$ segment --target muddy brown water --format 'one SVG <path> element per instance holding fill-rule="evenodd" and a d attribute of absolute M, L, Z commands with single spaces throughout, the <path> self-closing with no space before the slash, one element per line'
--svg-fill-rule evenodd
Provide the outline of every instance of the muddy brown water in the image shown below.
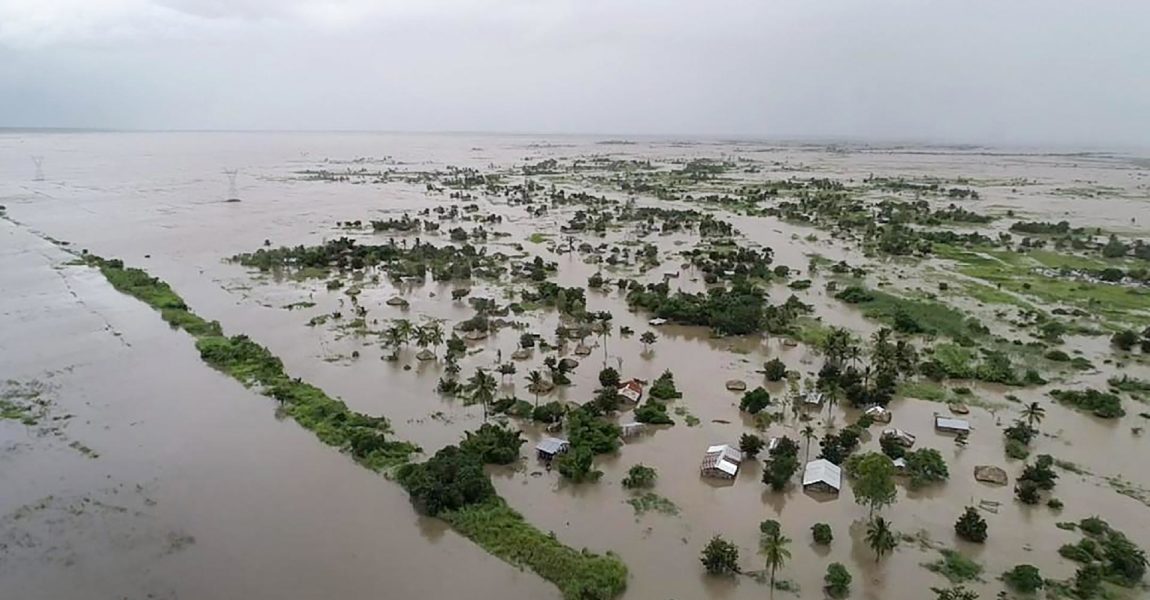
<path fill-rule="evenodd" d="M 1148 222 L 1147 172 L 1122 157 L 999 154 L 912 149 L 840 153 L 804 146 L 651 140 L 620 147 L 581 138 L 343 134 L 7 134 L 0 136 L 0 199 L 12 221 L 0 221 L 0 379 L 48 382 L 55 413 L 72 415 L 57 432 L 38 433 L 11 421 L 0 422 L 0 584 L 20 598 L 141 597 L 355 597 L 436 598 L 459 592 L 482 598 L 558 597 L 552 585 L 501 562 L 435 521 L 418 517 L 398 486 L 360 468 L 289 421 L 277 422 L 271 402 L 201 364 L 188 337 L 168 329 L 151 309 L 112 290 L 95 271 L 64 265 L 71 257 L 44 236 L 139 266 L 170 283 L 200 315 L 249 335 L 283 358 L 286 368 L 364 412 L 388 416 L 400 436 L 433 451 L 480 424 L 483 411 L 433 393 L 442 363 L 419 363 L 409 347 L 397 363 L 384 363 L 376 340 L 340 330 L 336 321 L 310 329 L 308 318 L 349 306 L 343 291 L 328 292 L 321 281 L 298 282 L 253 274 L 220 259 L 261 245 L 313 243 L 342 234 L 333 222 L 391 216 L 448 202 L 415 186 L 298 181 L 291 173 L 303 168 L 344 168 L 324 161 L 390 157 L 404 169 L 425 170 L 450 165 L 502 167 L 545 158 L 601 154 L 654 159 L 741 156 L 767 165 L 752 177 L 825 176 L 860 179 L 869 175 L 971 177 L 982 195 L 976 206 L 1117 229 Z M 703 575 L 698 551 L 717 532 L 739 544 L 745 570 L 762 569 L 756 549 L 759 521 L 777 518 L 792 541 L 792 558 L 778 576 L 798 583 L 803 598 L 818 597 L 827 563 L 842 561 L 855 576 L 853 598 L 920 598 L 945 580 L 920 566 L 939 555 L 908 542 L 877 565 L 862 539 L 867 512 L 846 489 L 836 498 L 811 496 L 795 488 L 777 495 L 760 483 L 761 466 L 748 461 L 732 485 L 700 480 L 696 467 L 707 444 L 736 442 L 750 427 L 737 411 L 738 395 L 722 388 L 728 378 L 764 384 L 757 370 L 774 355 L 804 373 L 817 371 L 820 356 L 776 339 L 714 339 L 696 327 L 661 327 L 651 352 L 644 353 L 637 335 L 647 330 L 646 315 L 629 313 L 617 292 L 588 291 L 589 309 L 608 310 L 636 336 L 588 337 L 593 353 L 580 359 L 573 385 L 541 399 L 588 400 L 604 362 L 630 377 L 653 379 L 670 368 L 685 398 L 677 401 L 701 422 L 650 431 L 596 462 L 604 477 L 596 484 L 569 485 L 528 457 L 541 432 L 529 426 L 522 465 L 493 471 L 498 491 L 530 521 L 572 546 L 619 553 L 632 572 L 626 598 L 760 598 L 769 590 L 751 578 L 723 579 Z M 904 489 L 886 515 L 902 533 L 921 533 L 940 547 L 957 547 L 985 565 L 984 582 L 971 584 L 988 598 L 1002 588 L 996 576 L 1017 563 L 1035 563 L 1047 577 L 1069 577 L 1076 566 L 1056 556 L 1056 547 L 1079 538 L 1053 524 L 1099 514 L 1150 548 L 1149 507 L 1110 488 L 1102 477 L 1117 475 L 1149 488 L 1138 403 L 1126 400 L 1127 418 L 1108 423 L 1055 406 L 1042 391 L 975 386 L 977 395 L 1005 405 L 995 413 L 972 408 L 973 433 L 966 449 L 931 430 L 932 415 L 946 406 L 912 399 L 896 400 L 894 425 L 918 434 L 918 447 L 938 448 L 950 464 L 950 482 L 918 492 Z M 1081 465 L 1090 475 L 1062 472 L 1054 494 L 1066 504 L 1062 511 L 1016 504 L 1010 487 L 990 487 L 972 480 L 975 464 L 1004 465 L 1014 481 L 1022 463 L 1004 460 L 999 424 L 1013 419 L 1020 407 L 1002 400 L 1007 392 L 1048 409 L 1035 449 Z M 727 216 L 750 240 L 774 249 L 777 263 L 805 269 L 809 253 L 869 265 L 899 288 L 928 285 L 913 266 L 902 279 L 821 232 L 761 218 Z M 439 318 L 452 322 L 471 316 L 470 308 L 450 300 L 451 285 L 434 283 L 397 289 L 385 281 L 359 296 L 370 320 Z M 504 215 L 509 238 L 492 240 L 493 249 L 514 242 L 561 265 L 560 283 L 581 286 L 596 269 L 576 253 L 557 255 L 525 240 L 534 232 L 553 233 L 574 208 L 529 220 L 521 208 L 479 198 L 483 211 Z M 642 462 L 659 470 L 655 491 L 680 507 L 678 515 L 635 514 L 619 482 L 631 465 Z M 952 525 L 964 506 L 982 501 L 999 502 L 985 546 L 957 542 Z M 798 293 L 826 322 L 869 334 L 877 326 L 828 297 L 818 276 L 812 289 Z M 464 375 L 513 352 L 520 332 L 508 329 L 478 344 L 462 363 Z M 544 357 L 537 349 L 503 388 L 530 401 L 523 379 Z M 559 320 L 553 311 L 537 311 L 518 318 L 550 338 Z M 836 539 L 829 549 L 813 547 L 808 528 L 817 521 L 831 524 Z M 1084 200 L 1054 190 L 1093 186 L 1117 187 L 1119 194 Z M 819 429 L 855 418 L 847 410 L 822 410 L 811 422 Z M 239 168 L 240 203 L 225 203 L 225 168 Z M 689 235 L 647 237 L 665 252 L 691 247 Z M 44 155 L 45 181 L 32 181 L 30 154 Z M 474 294 L 502 298 L 507 287 L 476 282 Z M 674 285 L 697 290 L 699 275 L 687 269 Z M 1090 343 L 1083 350 L 1101 367 L 1106 344 Z M 801 425 L 790 420 L 767 433 L 795 437 Z M 1098 385 L 1117 370 L 1072 378 Z M 412 303 L 404 310 L 383 303 L 398 292 Z M 663 267 L 643 275 L 625 270 L 618 274 L 656 281 Z M 287 311 L 281 306 L 308 299 L 315 308 Z M 69 445 L 74 441 L 99 454 L 90 458 Z M 1124 372 L 1146 376 L 1144 365 L 1129 364 Z M 779 285 L 770 292 L 779 301 L 792 292 Z M 877 450 L 877 425 L 863 450 Z M 773 396 L 786 393 L 783 384 L 768 384 Z"/>

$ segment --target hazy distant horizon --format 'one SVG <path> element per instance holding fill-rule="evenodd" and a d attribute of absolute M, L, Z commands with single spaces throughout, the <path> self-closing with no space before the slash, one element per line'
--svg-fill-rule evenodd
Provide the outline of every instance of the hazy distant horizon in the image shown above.
<path fill-rule="evenodd" d="M 583 132 L 516 131 L 436 131 L 364 129 L 199 129 L 64 127 L 0 126 L 0 134 L 151 134 L 251 134 L 366 135 L 454 136 L 593 139 L 603 142 L 684 141 L 706 143 L 737 143 L 782 145 L 843 146 L 861 149 L 891 150 L 901 148 L 926 150 L 967 151 L 994 154 L 1134 154 L 1150 157 L 1150 140 L 1146 145 L 1047 143 L 984 143 L 957 141 L 916 139 L 871 138 L 825 135 L 800 135 L 778 136 L 754 134 Z"/>

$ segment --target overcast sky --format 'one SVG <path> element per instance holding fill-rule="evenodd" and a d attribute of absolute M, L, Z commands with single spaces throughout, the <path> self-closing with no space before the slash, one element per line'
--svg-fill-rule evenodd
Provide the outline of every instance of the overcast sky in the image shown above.
<path fill-rule="evenodd" d="M 1150 2 L 1143 0 L 747 0 L 0 0 L 0 126 L 178 129 L 340 129 L 849 137 L 862 139 L 1150 146 Z"/>

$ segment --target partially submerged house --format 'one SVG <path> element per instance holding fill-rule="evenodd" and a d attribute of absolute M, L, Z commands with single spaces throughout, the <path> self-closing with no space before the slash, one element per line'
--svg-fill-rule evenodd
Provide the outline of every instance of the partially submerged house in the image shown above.
<path fill-rule="evenodd" d="M 622 438 L 628 438 L 633 437 L 641 433 L 645 430 L 645 424 L 638 422 L 631 422 L 627 423 L 620 424 Z"/>
<path fill-rule="evenodd" d="M 964 434 L 968 434 L 971 430 L 969 423 L 965 420 L 946 417 L 939 415 L 935 415 L 935 426 L 936 430 L 947 433 Z"/>
<path fill-rule="evenodd" d="M 802 398 L 802 401 L 805 406 L 812 407 L 817 407 L 821 406 L 824 399 L 824 395 L 821 392 L 812 390 L 804 394 Z"/>
<path fill-rule="evenodd" d="M 912 447 L 916 441 L 916 436 L 900 429 L 894 428 L 883 429 L 881 433 L 881 438 L 893 439 L 900 445 L 907 448 Z"/>
<path fill-rule="evenodd" d="M 617 390 L 618 395 L 622 397 L 627 401 L 633 403 L 637 403 L 641 398 L 643 390 L 643 384 L 636 379 L 632 379 L 619 386 Z"/>
<path fill-rule="evenodd" d="M 732 479 L 736 476 L 743 457 L 741 451 L 727 444 L 709 446 L 700 467 L 701 476 Z"/>
<path fill-rule="evenodd" d="M 803 489 L 813 491 L 837 494 L 841 488 L 842 475 L 841 467 L 825 459 L 817 459 L 806 464 L 803 479 Z"/>
<path fill-rule="evenodd" d="M 886 423 L 890 423 L 894 414 L 884 407 L 876 405 L 868 408 L 863 411 L 863 414 L 870 416 L 875 422 Z"/>
<path fill-rule="evenodd" d="M 536 450 L 538 459 L 548 462 L 554 459 L 557 455 L 566 453 L 569 449 L 570 445 L 567 440 L 551 437 L 544 437 L 536 446 Z"/>

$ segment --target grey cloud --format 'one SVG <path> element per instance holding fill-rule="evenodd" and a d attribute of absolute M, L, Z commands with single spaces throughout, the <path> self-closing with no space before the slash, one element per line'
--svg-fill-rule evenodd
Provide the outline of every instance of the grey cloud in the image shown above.
<path fill-rule="evenodd" d="M 1145 145 L 1150 123 L 1150 49 L 1143 25 L 1150 21 L 1150 4 L 1129 2 L 1053 3 L 1034 0 L 919 2 L 891 0 L 652 2 L 486 0 L 340 1 L 298 0 L 104 0 L 76 13 L 49 9 L 80 0 L 0 1 L 0 125 L 159 128 L 274 128 L 527 131 L 807 136 L 985 142 Z"/>

